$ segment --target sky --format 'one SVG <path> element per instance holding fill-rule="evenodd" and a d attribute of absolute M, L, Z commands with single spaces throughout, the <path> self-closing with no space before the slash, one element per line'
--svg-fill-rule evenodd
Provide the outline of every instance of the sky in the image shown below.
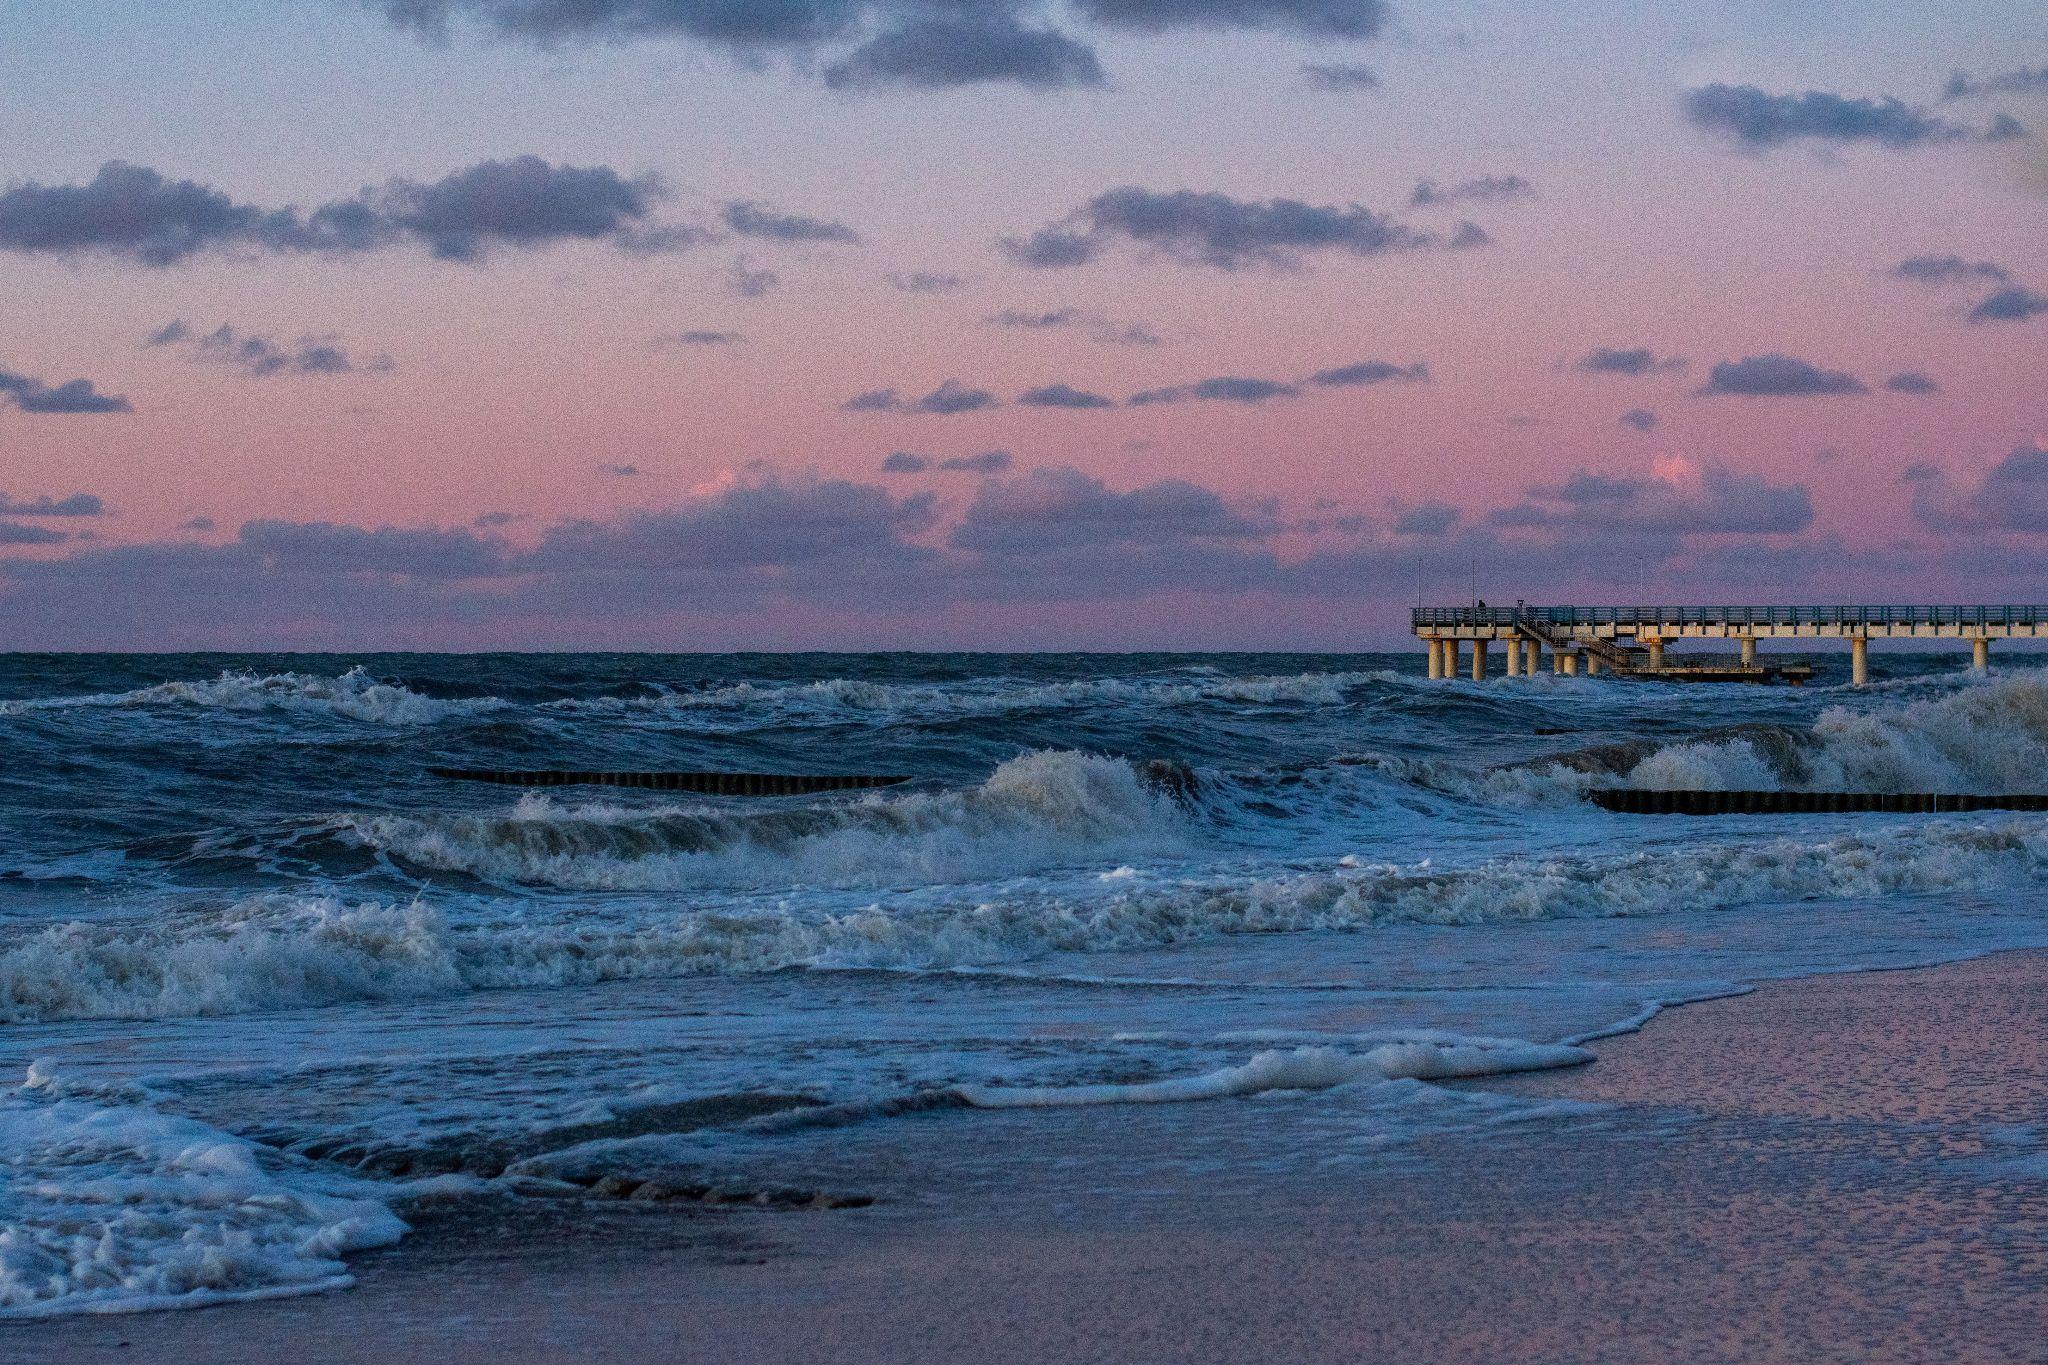
<path fill-rule="evenodd" d="M 1675 7 L 1609 0 L 639 0 L 0 0 L 0 639 L 17 649 L 1353 649 L 1397 643 L 1415 603 L 2038 602 L 2048 557 L 2048 9 L 2020 0 L 1962 0 L 1944 7 L 1778 0 Z"/>

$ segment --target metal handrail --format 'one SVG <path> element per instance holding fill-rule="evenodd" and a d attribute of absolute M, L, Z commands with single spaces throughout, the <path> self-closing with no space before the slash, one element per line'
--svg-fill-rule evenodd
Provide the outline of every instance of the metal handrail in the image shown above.
<path fill-rule="evenodd" d="M 1612 626 L 1871 626 L 1910 625 L 2001 626 L 2036 626 L 2048 624 L 2048 606 L 1982 605 L 1888 605 L 1758 606 L 1636 606 L 1628 607 L 1522 606 L 1498 607 L 1416 607 L 1411 620 L 1415 627 Z"/>

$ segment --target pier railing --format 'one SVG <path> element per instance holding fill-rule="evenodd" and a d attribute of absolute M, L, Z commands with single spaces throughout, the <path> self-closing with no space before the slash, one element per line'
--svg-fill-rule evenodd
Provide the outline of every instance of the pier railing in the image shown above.
<path fill-rule="evenodd" d="M 1683 627 L 1688 626 L 1751 627 L 1815 626 L 1824 627 L 1886 626 L 2030 627 L 2048 624 L 2048 606 L 1972 605 L 1934 606 L 1865 605 L 1824 605 L 1820 606 L 1617 606 L 1595 607 L 1550 606 L 1420 607 L 1413 609 L 1412 625 L 1420 628 L 1512 627 L 1525 623 L 1541 626 Z"/>

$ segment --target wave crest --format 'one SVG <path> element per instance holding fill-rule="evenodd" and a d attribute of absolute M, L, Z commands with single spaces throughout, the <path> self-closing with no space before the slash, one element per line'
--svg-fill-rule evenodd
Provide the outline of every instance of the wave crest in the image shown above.
<path fill-rule="evenodd" d="M 20 715 L 40 711 L 93 708 L 193 707 L 252 713 L 271 711 L 330 715 L 371 724 L 413 726 L 499 709 L 509 704 L 498 698 L 442 699 L 423 695 L 398 684 L 380 682 L 359 665 L 335 677 L 296 672 L 269 674 L 230 670 L 209 681 L 179 680 L 124 692 L 0 702 L 0 715 Z"/>

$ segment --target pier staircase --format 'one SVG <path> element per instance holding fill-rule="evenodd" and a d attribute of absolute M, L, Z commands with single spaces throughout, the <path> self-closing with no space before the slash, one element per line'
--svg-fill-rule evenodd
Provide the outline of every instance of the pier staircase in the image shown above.
<path fill-rule="evenodd" d="M 1643 666 L 1637 653 L 1608 640 L 1592 637 L 1575 637 L 1555 632 L 1542 623 L 1519 618 L 1515 624 L 1520 635 L 1559 655 L 1577 648 L 1598 658 L 1615 672 L 1631 672 Z"/>

